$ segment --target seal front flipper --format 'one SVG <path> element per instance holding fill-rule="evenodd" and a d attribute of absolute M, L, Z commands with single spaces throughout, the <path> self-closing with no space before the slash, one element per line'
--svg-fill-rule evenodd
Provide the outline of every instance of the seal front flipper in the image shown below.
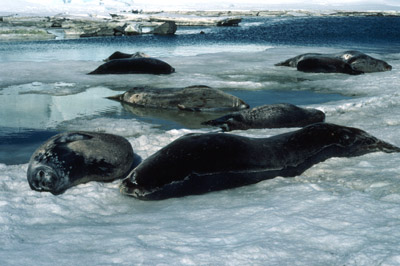
<path fill-rule="evenodd" d="M 205 125 L 219 127 L 225 132 L 227 131 L 231 131 L 231 126 L 234 122 L 235 124 L 235 117 L 233 114 L 230 114 L 223 116 L 216 119 L 206 121 L 201 123 L 203 125 Z M 240 127 L 238 127 L 234 129 L 238 129 Z"/>
<path fill-rule="evenodd" d="M 241 172 L 227 172 L 201 173 L 193 172 L 188 175 L 182 180 L 172 182 L 158 187 L 150 188 L 146 188 L 137 184 L 137 183 L 129 178 L 124 179 L 120 186 L 120 192 L 125 195 L 131 196 L 141 200 L 163 200 L 175 197 L 182 197 L 190 195 L 200 195 L 205 193 L 227 189 L 256 183 L 268 179 L 276 177 L 279 173 L 280 169 L 269 169 L 267 170 L 253 171 L 249 172 L 245 171 Z"/>

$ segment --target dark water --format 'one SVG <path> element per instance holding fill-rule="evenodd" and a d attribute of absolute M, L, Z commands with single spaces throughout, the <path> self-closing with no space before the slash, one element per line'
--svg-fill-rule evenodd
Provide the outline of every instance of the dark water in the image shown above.
<path fill-rule="evenodd" d="M 92 119 L 98 117 L 103 117 L 119 119 L 130 119 L 134 118 L 140 121 L 157 125 L 160 128 L 165 130 L 187 128 L 205 128 L 201 124 L 201 122 L 221 116 L 221 113 L 198 113 L 182 111 L 154 110 L 155 109 L 138 108 L 127 105 L 117 109 L 115 108 L 111 111 L 103 112 L 98 115 L 86 117 Z M 45 129 L 41 130 L 26 128 L 12 128 L 2 127 L 0 122 L 0 163 L 11 164 L 18 164 L 27 163 L 32 153 L 44 142 L 52 136 L 62 131 L 62 126 L 57 129 Z M 346 99 L 347 97 L 337 94 L 324 94 L 307 91 L 295 91 L 261 90 L 252 92 L 239 90 L 227 91 L 227 92 L 239 97 L 253 107 L 265 104 L 284 103 L 282 102 L 300 105 L 315 104 Z M 90 105 L 90 100 L 86 103 Z"/>
<path fill-rule="evenodd" d="M 360 48 L 364 51 L 385 52 L 396 52 L 400 50 L 400 17 L 366 16 L 368 17 L 312 17 L 244 18 L 239 27 L 180 27 L 175 36 L 165 36 L 147 35 L 123 37 L 85 38 L 73 40 L 63 40 L 15 43 L 11 42 L 0 42 L 0 61 L 39 60 L 65 60 L 66 56 L 70 60 L 99 60 L 108 56 L 111 50 L 145 50 L 149 47 L 154 48 L 158 47 L 164 50 L 156 56 L 166 56 L 171 55 L 171 51 L 177 47 L 200 46 L 250 44 L 280 46 L 284 45 L 333 47 L 347 49 Z M 93 53 L 92 48 L 101 44 L 104 52 L 97 50 Z M 20 50 L 24 50 L 24 57 L 21 58 Z M 202 30 L 206 34 L 199 34 Z"/>

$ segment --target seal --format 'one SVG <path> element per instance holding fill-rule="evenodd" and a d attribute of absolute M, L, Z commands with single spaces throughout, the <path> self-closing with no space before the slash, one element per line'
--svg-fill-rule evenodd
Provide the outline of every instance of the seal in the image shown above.
<path fill-rule="evenodd" d="M 146 54 L 141 52 L 137 52 L 133 54 L 123 53 L 119 51 L 117 51 L 115 52 L 107 58 L 102 61 L 104 61 L 106 62 L 117 59 L 132 58 L 146 58 L 150 57 Z"/>
<path fill-rule="evenodd" d="M 245 130 L 253 128 L 257 129 L 264 128 L 300 127 L 303 127 L 314 123 L 323 122 L 325 119 L 325 113 L 319 110 L 308 108 L 302 108 L 292 104 L 283 103 L 281 104 L 277 104 L 265 105 L 246 110 L 236 112 L 220 117 L 216 119 L 203 122 L 202 125 L 207 125 L 220 127 L 224 131 L 241 130 Z"/>
<path fill-rule="evenodd" d="M 317 59 L 321 58 L 325 58 L 338 59 L 345 63 L 349 64 L 354 71 L 359 71 L 365 73 L 379 72 L 386 71 L 390 71 L 393 67 L 383 60 L 376 59 L 361 52 L 353 50 L 349 50 L 343 52 L 331 54 L 311 53 L 305 53 L 276 64 L 274 65 L 279 66 L 298 67 L 298 63 L 306 59 L 315 58 Z"/>
<path fill-rule="evenodd" d="M 121 102 L 143 107 L 165 109 L 177 109 L 187 111 L 207 111 L 211 112 L 222 111 L 231 111 L 249 108 L 249 105 L 237 97 L 217 89 L 201 85 L 197 85 L 183 88 L 165 88 L 161 89 L 141 87 L 136 87 L 122 94 L 114 96 L 108 97 L 109 99 L 121 101 Z"/>
<path fill-rule="evenodd" d="M 346 74 L 355 75 L 363 74 L 364 72 L 357 70 L 353 69 L 351 65 L 339 59 L 335 58 L 318 56 L 319 57 L 309 57 L 305 58 L 298 62 L 297 66 L 297 70 L 304 72 L 321 73 L 342 73 Z"/>
<path fill-rule="evenodd" d="M 322 162 L 332 157 L 353 157 L 379 151 L 388 153 L 400 152 L 400 148 L 376 138 L 360 129 L 325 123 L 317 123 L 298 130 L 278 135 L 268 138 L 251 138 L 225 133 L 188 134 L 174 141 L 146 159 L 123 180 L 120 187 L 121 193 L 143 200 L 158 200 L 189 195 L 200 194 L 252 184 L 279 176 L 286 177 L 293 177 L 299 175 L 315 164 Z"/>
<path fill-rule="evenodd" d="M 336 57 L 351 65 L 353 69 L 366 73 L 379 72 L 388 71 L 392 70 L 392 66 L 390 65 L 386 62 L 372 57 L 358 51 L 357 51 L 349 50 L 351 51 L 346 51 L 341 53 L 335 54 L 333 55 Z"/>
<path fill-rule="evenodd" d="M 133 58 L 115 59 L 105 63 L 99 66 L 98 68 L 88 74 L 170 74 L 176 71 L 175 69 L 165 62 L 158 59 L 152 58 L 147 58 L 143 57 L 141 58 Z"/>
<path fill-rule="evenodd" d="M 61 194 L 69 188 L 73 186 L 91 181 L 96 181 L 109 182 L 118 179 L 124 178 L 135 165 L 135 157 L 130 143 L 124 138 L 120 136 L 110 134 L 79 131 L 62 133 L 52 137 L 35 151 L 31 157 L 27 172 L 27 178 L 31 189 L 42 192 L 47 191 L 55 195 Z"/>

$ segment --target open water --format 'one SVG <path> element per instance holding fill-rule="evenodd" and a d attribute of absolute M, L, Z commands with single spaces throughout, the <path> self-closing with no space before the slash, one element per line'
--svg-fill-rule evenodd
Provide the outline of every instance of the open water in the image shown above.
<path fill-rule="evenodd" d="M 299 177 L 288 179 L 278 178 L 242 188 L 158 202 L 142 202 L 119 194 L 117 181 L 108 184 L 90 183 L 73 188 L 59 196 L 31 191 L 26 180 L 27 163 L 32 152 L 43 142 L 56 133 L 68 130 L 86 130 L 106 132 L 122 135 L 128 139 L 136 152 L 144 159 L 176 138 L 191 132 L 209 132 L 217 129 L 201 127 L 200 122 L 220 114 L 190 114 L 183 112 L 161 112 L 127 107 L 105 98 L 136 86 L 179 87 L 194 85 L 209 85 L 239 96 L 253 107 L 270 103 L 287 102 L 323 110 L 329 122 L 360 128 L 399 147 L 400 113 L 400 17 L 272 17 L 268 18 L 245 18 L 239 27 L 179 28 L 175 36 L 141 36 L 31 42 L 0 42 L 0 265 L 20 265 L 29 263 L 39 265 L 114 265 L 244 265 L 400 265 L 400 155 L 376 153 L 354 158 L 332 158 L 311 168 Z M 338 74 L 320 74 L 302 73 L 290 68 L 273 66 L 278 62 L 299 54 L 309 52 L 337 52 L 352 49 L 386 61 L 393 66 L 393 71 L 353 76 Z M 171 75 L 120 75 L 86 76 L 115 50 L 131 53 L 141 51 L 170 63 L 177 71 Z M 233 131 L 244 136 L 266 137 L 292 129 L 266 130 Z"/>

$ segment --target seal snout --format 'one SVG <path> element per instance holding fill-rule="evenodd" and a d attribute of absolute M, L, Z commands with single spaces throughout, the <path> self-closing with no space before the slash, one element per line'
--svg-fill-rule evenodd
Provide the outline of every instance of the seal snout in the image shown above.
<path fill-rule="evenodd" d="M 33 172 L 28 174 L 28 179 L 31 189 L 38 191 L 48 191 L 53 193 L 53 192 L 56 188 L 57 184 L 57 180 L 56 176 L 52 171 L 48 171 L 48 169 L 44 168 L 39 168 L 34 171 Z"/>

